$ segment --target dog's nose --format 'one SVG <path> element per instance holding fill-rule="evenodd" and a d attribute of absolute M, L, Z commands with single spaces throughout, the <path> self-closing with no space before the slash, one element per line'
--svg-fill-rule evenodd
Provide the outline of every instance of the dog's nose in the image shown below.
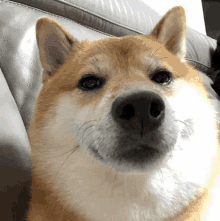
<path fill-rule="evenodd" d="M 115 121 L 126 130 L 132 132 L 147 132 L 153 130 L 160 126 L 163 121 L 165 113 L 165 105 L 163 100 L 157 93 L 150 91 L 140 91 L 142 92 L 137 92 L 130 94 L 122 95 L 115 99 L 112 105 L 111 113 Z"/>

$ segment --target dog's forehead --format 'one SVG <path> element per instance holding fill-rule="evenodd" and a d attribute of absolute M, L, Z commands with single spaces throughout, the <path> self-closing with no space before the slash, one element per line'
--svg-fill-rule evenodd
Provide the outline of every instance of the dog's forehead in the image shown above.
<path fill-rule="evenodd" d="M 123 71 L 127 72 L 133 68 L 134 69 L 142 71 L 144 73 L 148 74 L 157 69 L 166 69 L 172 71 L 172 65 L 168 65 L 170 62 L 170 60 L 178 60 L 177 58 L 173 58 L 174 56 L 166 50 L 166 48 L 159 42 L 149 36 L 142 36 L 133 36 L 129 37 L 117 38 L 106 40 L 100 42 L 96 42 L 95 46 L 91 48 L 93 49 L 95 48 L 96 53 L 93 52 L 91 56 L 87 61 L 92 64 L 102 67 L 106 68 L 107 66 L 111 68 L 116 68 L 117 71 L 123 70 Z M 179 63 L 178 61 L 175 63 Z"/>
<path fill-rule="evenodd" d="M 127 64 L 127 65 L 131 65 L 136 63 L 138 65 L 142 64 L 144 65 L 148 65 L 153 62 L 154 64 L 157 59 L 157 55 L 159 51 L 156 50 L 163 47 L 163 46 L 148 36 L 130 36 L 119 38 L 108 38 L 92 42 L 87 41 L 83 43 L 83 49 L 85 56 L 82 57 L 82 60 L 90 63 L 99 65 L 104 62 L 106 64 L 115 63 L 115 65 L 119 66 Z M 154 53 L 156 51 L 158 52 Z"/>
<path fill-rule="evenodd" d="M 107 52 L 107 51 L 111 54 L 121 56 L 128 56 L 132 54 L 141 52 L 142 51 L 146 51 L 153 50 L 153 46 L 154 48 L 156 42 L 151 39 L 150 37 L 142 35 L 138 36 L 132 36 L 109 38 L 100 40 L 93 43 L 92 51 L 93 50 L 94 52 L 94 46 L 99 52 L 99 50 Z"/>

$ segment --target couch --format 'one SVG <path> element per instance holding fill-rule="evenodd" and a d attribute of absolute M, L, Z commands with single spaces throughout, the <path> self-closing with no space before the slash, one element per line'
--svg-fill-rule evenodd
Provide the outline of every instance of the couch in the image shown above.
<path fill-rule="evenodd" d="M 105 37 L 144 34 L 150 32 L 159 20 L 161 16 L 156 12 L 139 0 L 40 0 L 0 0 L 0 214 L 1 220 L 9 221 L 13 220 L 26 220 L 25 215 L 27 211 L 31 197 L 30 191 L 32 174 L 30 156 L 31 148 L 28 139 L 27 133 L 32 112 L 36 98 L 41 87 L 41 68 L 38 56 L 36 39 L 35 26 L 37 19 L 46 15 L 55 19 L 59 22 L 71 33 L 78 39 L 82 40 L 86 39 L 93 40 Z M 219 105 L 218 96 L 211 87 L 212 81 L 208 78 L 212 76 L 212 67 L 211 56 L 216 46 L 216 41 L 189 28 L 187 30 L 187 54 L 185 59 L 204 74 L 211 96 L 216 100 L 216 104 Z"/>

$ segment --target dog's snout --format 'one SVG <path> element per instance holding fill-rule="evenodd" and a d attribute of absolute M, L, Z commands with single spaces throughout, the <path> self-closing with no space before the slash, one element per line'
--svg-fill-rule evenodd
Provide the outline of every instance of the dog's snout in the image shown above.
<path fill-rule="evenodd" d="M 157 128 L 159 126 L 160 126 L 164 118 L 165 110 L 165 105 L 163 100 L 157 93 L 150 91 L 142 91 L 140 92 L 133 93 L 129 95 L 121 95 L 113 102 L 112 107 L 112 115 L 115 121 L 120 124 L 123 128 L 127 130 L 136 132 L 143 131 L 147 132 Z"/>

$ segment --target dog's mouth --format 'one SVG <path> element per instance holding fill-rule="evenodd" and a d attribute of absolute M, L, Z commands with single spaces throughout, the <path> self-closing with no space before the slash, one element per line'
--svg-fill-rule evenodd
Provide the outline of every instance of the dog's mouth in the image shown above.
<path fill-rule="evenodd" d="M 120 162 L 122 163 L 125 162 L 129 163 L 138 164 L 150 162 L 158 156 L 160 155 L 160 151 L 147 145 L 140 145 L 127 151 L 125 151 L 121 153 L 117 154 L 115 158 Z"/>
<path fill-rule="evenodd" d="M 129 164 L 137 166 L 140 165 L 148 164 L 154 161 L 162 155 L 161 151 L 144 144 L 145 145 L 138 145 L 132 148 L 130 148 L 127 150 L 120 151 L 116 151 L 106 157 L 103 157 L 99 152 L 99 151 L 94 148 L 91 148 L 93 155 L 99 160 L 106 163 L 107 162 L 111 162 L 115 164 L 122 165 L 124 164 L 129 165 Z"/>

